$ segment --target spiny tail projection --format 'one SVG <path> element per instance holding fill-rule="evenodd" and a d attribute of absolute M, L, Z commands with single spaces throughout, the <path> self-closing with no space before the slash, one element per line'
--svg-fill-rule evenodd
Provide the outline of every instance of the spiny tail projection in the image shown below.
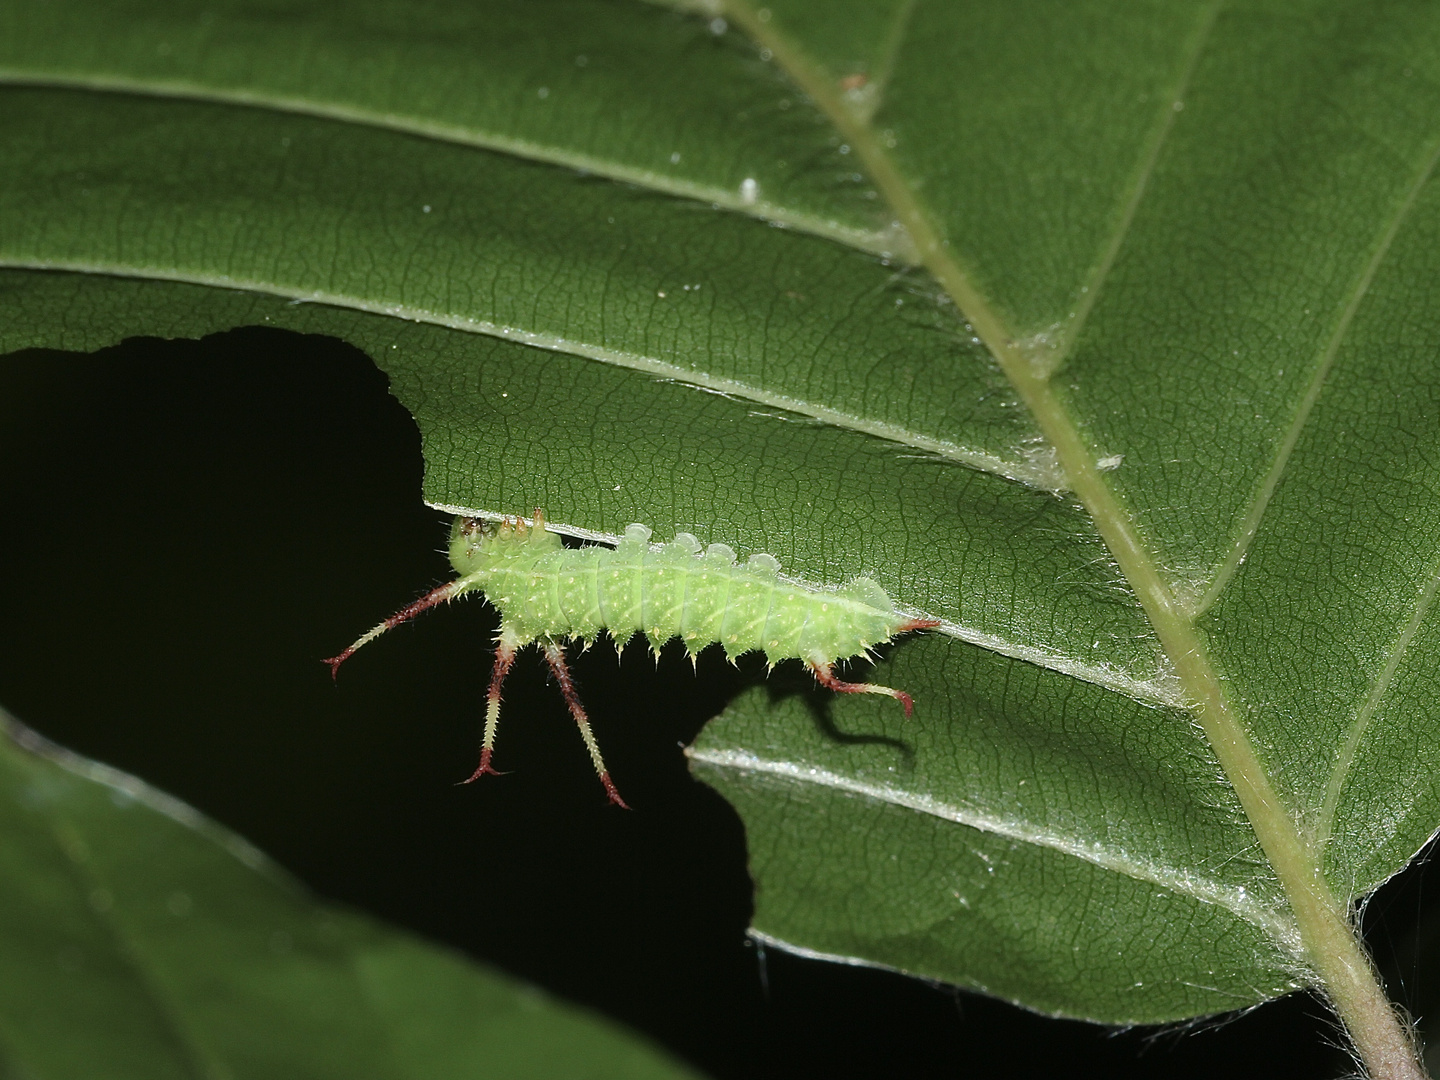
<path fill-rule="evenodd" d="M 885 686 L 841 681 L 834 673 L 835 663 L 898 635 L 939 625 L 938 620 L 912 620 L 897 613 L 883 589 L 868 578 L 859 577 L 839 591 L 822 591 L 779 578 L 779 564 L 771 555 L 755 554 L 742 566 L 729 546 L 715 543 L 704 549 L 693 535 L 679 532 L 669 544 L 650 544 L 651 529 L 632 523 L 616 547 L 565 548 L 557 534 L 545 531 L 543 512 L 537 508 L 532 526 L 517 518 L 493 524 L 470 518 L 455 518 L 448 553 L 459 577 L 416 601 L 365 634 L 342 653 L 325 661 L 335 676 L 345 659 L 387 630 L 439 604 L 473 592 L 482 592 L 501 613 L 479 765 L 467 782 L 490 772 L 503 683 L 519 649 L 538 643 L 568 705 L 611 802 L 625 807 L 609 775 L 565 661 L 563 643 L 577 638 L 585 647 L 605 632 L 622 648 L 637 632 L 645 634 L 656 654 L 671 637 L 681 636 L 692 659 L 709 644 L 720 643 L 730 659 L 754 650 L 764 650 L 769 666 L 792 657 L 805 663 L 821 685 L 835 692 L 883 694 L 900 701 L 908 718 L 914 705 L 908 693 Z"/>

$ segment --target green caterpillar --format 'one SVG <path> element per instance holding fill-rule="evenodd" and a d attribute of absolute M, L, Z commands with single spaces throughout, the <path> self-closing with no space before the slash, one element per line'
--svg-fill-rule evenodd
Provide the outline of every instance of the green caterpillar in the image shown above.
<path fill-rule="evenodd" d="M 436 605 L 472 592 L 483 592 L 501 615 L 479 766 L 468 780 L 490 773 L 503 682 L 519 648 L 538 642 L 562 691 L 611 802 L 625 806 L 611 780 L 565 662 L 563 643 L 576 638 L 585 646 L 606 632 L 622 647 L 637 631 L 646 635 L 655 651 L 672 637 L 681 636 L 692 658 L 711 643 L 721 644 L 730 660 L 752 650 L 763 650 L 770 665 L 790 657 L 803 660 L 823 687 L 837 692 L 882 694 L 898 699 L 908 717 L 914 704 L 908 694 L 885 686 L 840 681 L 834 673 L 834 663 L 906 632 L 938 626 L 938 620 L 912 619 L 897 613 L 882 587 L 862 576 L 838 591 L 821 590 L 779 578 L 779 562 L 767 554 L 754 554 L 742 566 L 729 546 L 715 543 L 704 549 L 693 535 L 681 532 L 669 544 L 650 544 L 651 529 L 632 523 L 616 547 L 564 548 L 559 535 L 545 530 L 543 511 L 536 509 L 532 526 L 517 518 L 494 524 L 471 518 L 455 518 L 448 553 L 458 576 L 390 617 L 327 662 L 334 676 L 345 659 L 387 630 Z"/>

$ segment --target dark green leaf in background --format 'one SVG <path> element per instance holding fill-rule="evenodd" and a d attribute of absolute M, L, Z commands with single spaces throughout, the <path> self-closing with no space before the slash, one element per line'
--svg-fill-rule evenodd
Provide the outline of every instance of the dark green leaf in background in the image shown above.
<path fill-rule="evenodd" d="M 909 199 L 993 319 L 985 330 L 1045 382 L 1184 622 L 1203 640 L 1261 768 L 1338 897 L 1355 898 L 1400 868 L 1440 823 L 1434 598 L 1440 576 L 1436 262 L 1440 12 L 1428 3 L 947 4 L 730 6 L 758 38 L 748 44 L 723 17 L 634 4 L 97 5 L 10 4 L 0 18 L 0 228 L 4 347 L 92 348 L 132 333 L 190 335 L 249 321 L 339 335 L 374 356 L 423 428 L 431 503 L 494 515 L 541 506 L 569 532 L 603 539 L 635 520 L 777 555 L 795 576 L 822 586 L 870 573 L 907 609 L 943 620 L 943 631 L 900 644 L 876 676 L 917 696 L 909 725 L 886 702 L 834 701 L 819 725 L 793 700 L 746 695 L 699 740 L 694 760 L 745 816 L 757 881 L 757 930 L 775 939 L 986 989 L 1046 1010 L 1110 1021 L 1158 1021 L 1241 1007 L 1302 983 L 1296 918 L 1132 591 L 1006 382 L 969 324 L 880 207 Z M 893 171 L 875 188 L 859 164 L 860 140 Z M 779 69 L 784 62 L 844 124 L 834 127 Z"/>
<path fill-rule="evenodd" d="M 0 850 L 0 1052 L 16 1075 L 39 1077 L 396 1077 L 678 1077 L 691 1075 L 636 1039 L 520 984 L 353 914 L 314 902 L 255 850 L 181 803 L 126 775 L 58 749 L 7 717 L 0 717 L 0 817 L 6 842 Z"/>

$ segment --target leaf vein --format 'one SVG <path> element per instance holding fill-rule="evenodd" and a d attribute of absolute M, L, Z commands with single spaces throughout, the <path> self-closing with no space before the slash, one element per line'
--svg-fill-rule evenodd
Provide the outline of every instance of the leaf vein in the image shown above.
<path fill-rule="evenodd" d="M 1238 525 L 1228 553 L 1217 569 L 1209 586 L 1195 603 L 1190 613 L 1192 618 L 1200 616 L 1215 603 L 1233 578 L 1249 549 L 1335 362 L 1357 312 L 1402 225 L 1440 161 L 1440 139 L 1437 139 L 1422 160 L 1420 168 L 1378 233 L 1369 255 L 1347 294 L 1290 424 L 1276 448 L 1275 456 Z"/>
<path fill-rule="evenodd" d="M 1051 375 L 1063 365 L 1096 303 L 1134 221 L 1159 161 L 1163 147 L 1173 127 L 1185 94 L 1209 39 L 1223 2 L 1215 0 L 1197 23 L 1182 58 L 1174 85 L 1162 96 L 1160 113 L 1140 157 L 1128 196 L 1122 206 L 1114 232 L 1081 291 L 1079 301 L 1052 350 L 1036 351 Z"/>
<path fill-rule="evenodd" d="M 1393 642 L 1385 665 L 1351 724 L 1344 743 L 1338 754 L 1326 787 L 1326 793 L 1317 825 L 1316 842 L 1323 849 L 1331 837 L 1342 792 L 1367 731 L 1386 696 L 1408 649 L 1434 604 L 1440 589 L 1440 555 L 1429 567 L 1429 579 L 1416 598 L 1410 616 Z"/>
<path fill-rule="evenodd" d="M 869 435 L 944 461 L 970 468 L 1041 490 L 1058 491 L 1063 485 L 1044 457 L 1012 459 L 914 431 L 898 424 L 863 417 L 732 379 L 688 368 L 642 354 L 612 349 L 551 334 L 401 304 L 366 300 L 352 295 L 296 288 L 228 275 L 193 273 L 107 263 L 60 260 L 0 259 L 0 268 L 71 272 L 145 280 L 159 280 L 237 290 L 389 317 L 502 339 L 619 367 L 706 392 L 782 410 L 841 429 Z"/>
<path fill-rule="evenodd" d="M 362 108 L 255 91 L 221 90 L 178 81 L 168 84 L 111 76 L 86 76 L 43 75 L 0 68 L 0 85 L 95 91 L 253 108 L 365 126 L 503 154 L 522 159 L 579 171 L 677 198 L 703 203 L 758 219 L 904 263 L 917 262 L 908 238 L 901 230 L 864 230 L 761 198 L 747 201 L 741 190 L 691 182 L 584 153 L 570 152 L 556 146 L 413 116 L 378 112 Z"/>
<path fill-rule="evenodd" d="M 918 0 L 903 0 L 893 16 L 891 28 L 877 62 L 876 67 L 864 89 L 865 95 L 857 105 L 857 114 L 867 121 L 871 120 L 883 105 L 885 95 Z"/>
<path fill-rule="evenodd" d="M 1299 943 L 1296 929 L 1282 913 L 1243 887 L 1223 884 L 1183 868 L 1169 867 L 1014 819 L 966 808 L 923 794 L 905 791 L 888 785 L 873 784 L 816 767 L 768 759 L 742 750 L 691 750 L 686 751 L 691 760 L 720 768 L 759 773 L 857 795 L 1002 837 L 1051 850 L 1201 902 L 1218 906 L 1265 931 L 1271 940 L 1293 947 Z"/>

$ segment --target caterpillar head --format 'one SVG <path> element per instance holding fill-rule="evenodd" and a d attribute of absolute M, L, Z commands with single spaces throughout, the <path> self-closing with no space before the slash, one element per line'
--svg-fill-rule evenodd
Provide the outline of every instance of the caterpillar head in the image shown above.
<path fill-rule="evenodd" d="M 533 554 L 537 549 L 548 550 L 561 547 L 560 536 L 545 529 L 543 510 L 536 508 L 532 525 L 519 518 L 491 522 L 476 518 L 456 517 L 452 524 L 449 553 L 452 566 L 462 578 L 494 566 L 499 561 L 529 553 Z"/>

